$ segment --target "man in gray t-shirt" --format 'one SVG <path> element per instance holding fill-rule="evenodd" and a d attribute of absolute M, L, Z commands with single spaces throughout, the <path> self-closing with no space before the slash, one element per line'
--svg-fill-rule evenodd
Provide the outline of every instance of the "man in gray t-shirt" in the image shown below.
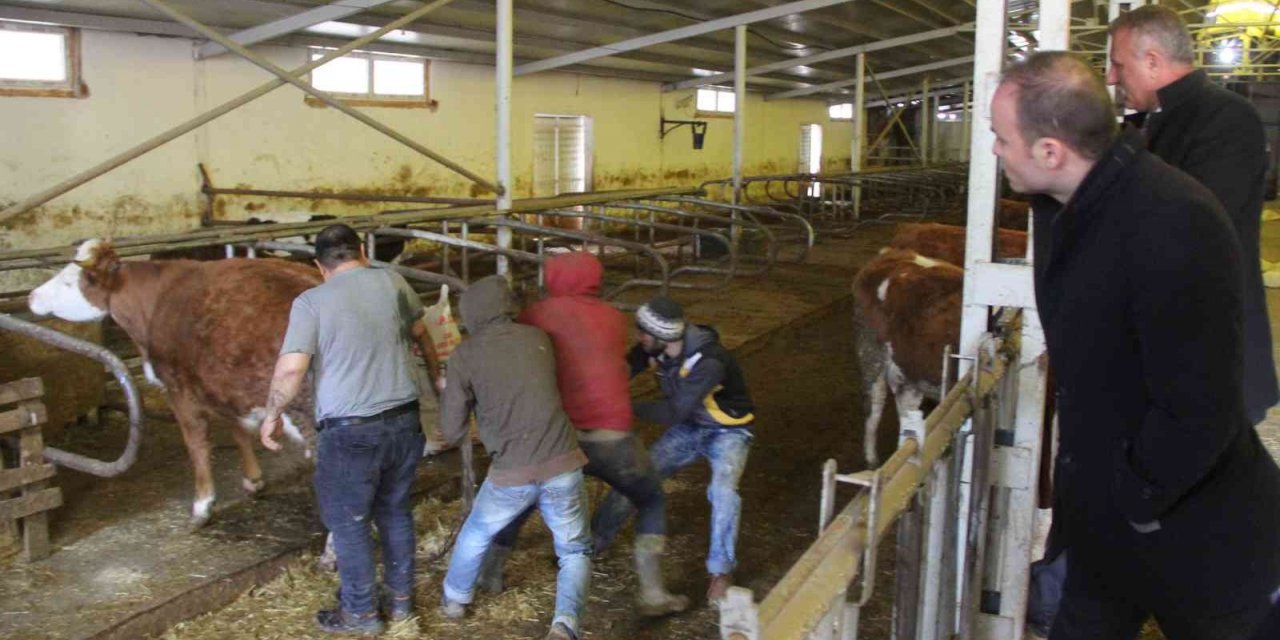
<path fill-rule="evenodd" d="M 317 612 L 317 624 L 327 632 L 379 633 L 383 628 L 374 599 L 376 577 L 370 523 L 376 521 L 383 550 L 385 613 L 393 621 L 411 616 L 415 542 L 410 500 L 412 484 L 424 444 L 419 421 L 417 372 L 411 358 L 411 345 L 416 342 L 425 354 L 430 353 L 420 299 L 402 277 L 392 271 L 369 266 L 359 236 L 347 225 L 331 225 L 315 237 L 316 258 L 324 283 L 301 294 L 293 303 L 289 325 L 273 377 L 260 436 L 265 447 L 276 450 L 281 413 L 298 393 L 308 372 L 313 374 L 318 438 L 314 483 L 322 519 L 332 534 L 341 583 L 338 607 Z"/>

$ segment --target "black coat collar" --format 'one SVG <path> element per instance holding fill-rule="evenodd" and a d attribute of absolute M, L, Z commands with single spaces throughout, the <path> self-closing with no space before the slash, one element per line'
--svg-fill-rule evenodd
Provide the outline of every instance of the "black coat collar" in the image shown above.
<path fill-rule="evenodd" d="M 1137 132 L 1128 131 L 1122 133 L 1107 151 L 1103 153 L 1065 205 L 1060 207 L 1050 196 L 1037 196 L 1033 203 L 1034 209 L 1039 212 L 1058 211 L 1051 218 L 1050 229 L 1051 249 L 1046 266 L 1046 270 L 1062 259 L 1063 255 L 1079 235 L 1079 230 L 1093 221 L 1097 216 L 1105 214 L 1109 208 L 1104 202 L 1112 189 L 1134 165 L 1144 147 L 1141 137 Z"/>
<path fill-rule="evenodd" d="M 1190 73 L 1158 90 L 1157 94 L 1161 111 L 1166 112 L 1174 110 L 1191 99 L 1211 83 L 1206 73 L 1202 70 L 1195 70 Z"/>

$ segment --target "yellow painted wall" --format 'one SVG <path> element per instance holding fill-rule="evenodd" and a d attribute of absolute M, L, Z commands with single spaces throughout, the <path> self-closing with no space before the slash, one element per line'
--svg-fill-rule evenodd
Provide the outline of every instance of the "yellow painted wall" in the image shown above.
<path fill-rule="evenodd" d="M 307 106 L 300 91 L 287 86 L 121 169 L 75 190 L 14 221 L 0 224 L 0 249 L 53 246 L 96 235 L 123 235 L 195 228 L 202 208 L 196 165 L 203 162 L 216 186 L 268 189 L 358 191 L 464 197 L 476 195 L 468 181 L 334 109 Z M 87 99 L 0 98 L 0 121 L 6 143 L 0 146 L 0 204 L 19 200 L 268 80 L 268 74 L 233 56 L 193 61 L 191 40 L 87 31 L 82 34 L 84 78 L 91 92 Z M 732 118 L 711 118 L 704 150 L 693 151 L 687 126 L 659 140 L 658 118 L 694 119 L 693 91 L 662 94 L 659 84 L 555 72 L 517 78 L 513 87 L 512 127 L 516 198 L 531 195 L 534 114 L 591 115 L 594 129 L 593 182 L 595 189 L 695 184 L 729 176 L 731 170 Z M 434 61 L 431 68 L 431 93 L 439 109 L 362 108 L 366 113 L 483 176 L 494 175 L 494 96 L 492 67 Z M 752 93 L 746 103 L 747 128 L 744 163 L 747 174 L 796 172 L 801 124 L 816 123 L 824 127 L 824 164 L 830 171 L 847 168 L 851 123 L 828 121 L 825 103 L 817 100 L 766 101 Z M 286 209 L 343 214 L 378 210 L 326 201 L 220 198 L 215 218 L 239 219 Z M 263 46 L 260 50 L 282 67 L 293 68 L 304 62 L 304 49 Z"/>

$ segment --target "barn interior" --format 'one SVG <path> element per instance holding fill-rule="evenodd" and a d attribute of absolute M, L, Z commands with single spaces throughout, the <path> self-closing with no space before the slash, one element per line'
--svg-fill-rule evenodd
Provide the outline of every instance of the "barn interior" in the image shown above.
<path fill-rule="evenodd" d="M 545 259 L 569 251 L 594 252 L 606 266 L 603 298 L 627 313 L 659 292 L 676 298 L 695 321 L 714 326 L 745 369 L 758 407 L 759 428 L 741 488 L 744 505 L 735 600 L 652 621 L 635 616 L 629 554 L 619 548 L 597 559 L 583 638 L 1024 638 L 1029 563 L 1039 557 L 1048 514 L 1037 494 L 1045 386 L 1039 335 L 1027 258 L 992 255 L 997 229 L 1027 230 L 1026 203 L 999 181 L 987 106 L 1001 65 L 1041 49 L 1071 49 L 1106 72 L 1109 20 L 1142 0 L 703 0 L 0 0 L 0 323 L 0 636 L 8 638 L 319 638 L 312 615 L 332 597 L 338 578 L 318 564 L 324 541 L 303 446 L 261 455 L 266 490 L 245 494 L 229 423 L 210 428 L 217 499 L 211 523 L 191 528 L 192 466 L 165 390 L 148 384 L 140 346 L 111 318 L 81 324 L 32 314 L 27 296 L 77 258 L 79 243 L 107 238 L 124 262 L 182 259 L 310 262 L 314 234 L 338 220 L 361 232 L 373 260 L 404 275 L 427 305 L 452 300 L 486 274 L 505 274 L 525 303 L 542 296 Z M 965 299 L 960 352 L 938 358 L 944 388 L 923 416 L 900 416 L 890 401 L 870 445 L 882 464 L 869 465 L 853 278 L 905 222 L 962 225 L 968 238 L 967 277 L 989 282 L 990 296 Z M 513 561 L 509 588 L 459 623 L 436 614 L 450 544 L 473 488 L 466 470 L 488 464 L 482 447 L 433 450 L 419 466 L 415 515 L 419 533 L 417 617 L 390 630 L 393 638 L 540 638 L 554 607 L 555 558 L 547 530 L 530 526 Z M 1198 68 L 1253 103 L 1263 118 L 1270 157 L 1260 265 L 1270 286 L 1280 287 L 1280 209 L 1275 202 L 1280 150 L 1280 9 L 1275 2 L 1163 0 L 1190 25 Z M 665 564 L 674 591 L 698 595 L 705 580 L 708 470 L 701 464 L 666 481 L 672 535 Z M 1280 456 L 1280 413 L 1258 428 L 1273 455 Z M 434 395 L 423 392 L 422 420 L 429 433 L 438 419 Z M 1267 289 L 1273 334 L 1280 330 L 1280 290 Z M 650 376 L 633 380 L 633 398 L 658 397 Z M 662 433 L 658 424 L 636 424 L 646 443 Z M 977 509 L 983 513 L 983 535 L 965 529 Z"/>

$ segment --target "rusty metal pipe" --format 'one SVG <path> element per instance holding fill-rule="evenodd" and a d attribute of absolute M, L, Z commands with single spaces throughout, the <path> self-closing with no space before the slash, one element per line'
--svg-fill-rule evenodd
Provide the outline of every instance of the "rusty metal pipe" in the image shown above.
<path fill-rule="evenodd" d="M 203 193 L 211 195 L 226 195 L 286 198 L 364 202 L 388 202 L 459 205 L 465 206 L 474 205 L 490 205 L 495 201 L 487 199 L 435 197 L 427 196 L 406 196 L 382 194 L 334 193 L 230 188 L 217 188 L 207 186 L 201 189 Z"/>
<path fill-rule="evenodd" d="M 464 291 L 468 288 L 465 282 L 454 277 L 414 268 L 375 260 L 368 260 L 371 265 L 394 270 L 407 279 L 425 282 L 431 284 L 446 285 L 459 291 Z M 283 251 L 307 255 L 314 255 L 314 247 L 310 245 L 267 241 L 259 241 L 252 246 L 261 250 Z"/>
<path fill-rule="evenodd" d="M 97 360 L 109 368 L 123 390 L 128 409 L 130 427 L 124 451 L 115 461 L 106 462 L 47 446 L 44 451 L 45 458 L 58 465 L 100 477 L 115 477 L 128 470 L 136 460 L 144 425 L 144 415 L 140 396 L 126 366 L 118 356 L 100 345 L 67 335 L 57 331 L 18 319 L 6 314 L 0 314 L 0 329 L 13 332 L 70 352 Z"/>

